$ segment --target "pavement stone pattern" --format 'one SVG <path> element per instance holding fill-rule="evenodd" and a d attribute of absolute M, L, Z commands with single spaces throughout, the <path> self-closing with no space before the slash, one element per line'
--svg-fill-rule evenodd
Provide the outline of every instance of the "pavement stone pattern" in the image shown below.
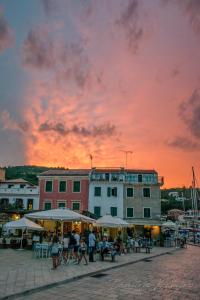
<path fill-rule="evenodd" d="M 81 265 L 76 265 L 71 262 L 66 265 L 62 264 L 55 270 L 51 270 L 52 266 L 52 258 L 35 258 L 32 251 L 7 249 L 0 249 L 0 299 L 4 297 L 47 285 L 68 280 L 94 272 L 102 271 L 114 267 L 135 262 L 142 259 L 164 254 L 164 253 L 175 250 L 171 248 L 161 248 L 157 247 L 153 249 L 151 254 L 141 253 L 133 253 L 117 256 L 116 262 L 112 263 L 109 259 L 103 262 L 98 260 L 93 263 L 89 263 L 87 266 L 82 263 Z"/>
<path fill-rule="evenodd" d="M 200 300 L 200 286 L 199 282 L 200 276 L 199 260 L 200 254 L 200 248 L 198 247 L 189 246 L 187 249 L 181 249 L 180 251 L 172 252 L 168 254 L 132 264 L 122 267 L 103 272 L 106 276 L 97 278 L 88 276 L 76 281 L 61 285 L 28 295 L 16 298 L 19 300 L 25 299 L 30 300 L 36 300 L 40 299 L 57 300 L 65 299 L 72 300 L 95 300 L 144 300 L 148 299 L 157 300 L 185 300 Z"/>

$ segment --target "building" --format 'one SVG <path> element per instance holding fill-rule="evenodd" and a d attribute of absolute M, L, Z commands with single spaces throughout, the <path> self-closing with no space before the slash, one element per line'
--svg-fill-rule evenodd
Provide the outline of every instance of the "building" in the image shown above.
<path fill-rule="evenodd" d="M 107 214 L 111 214 L 113 216 L 117 216 L 123 218 L 123 205 L 124 183 L 125 174 L 123 168 L 93 168 L 90 174 L 89 197 L 89 211 L 93 213 L 98 217 L 103 216 Z"/>
<path fill-rule="evenodd" d="M 30 211 L 39 209 L 39 190 L 38 186 L 36 186 L 28 182 L 23 179 L 15 179 L 11 180 L 6 180 L 0 181 L 0 206 L 2 210 L 7 209 L 11 207 L 18 209 L 30 210 Z"/>
<path fill-rule="evenodd" d="M 135 170 L 120 168 L 93 168 L 90 173 L 89 196 L 89 211 L 93 213 L 98 217 L 108 214 L 126 219 L 129 223 L 133 225 L 134 230 L 147 231 L 152 231 L 152 235 L 158 235 L 159 231 L 161 212 L 161 203 L 160 186 L 163 185 L 163 177 L 159 177 L 157 172 L 154 170 Z"/>
<path fill-rule="evenodd" d="M 40 198 L 40 204 L 39 206 L 40 210 L 55 209 L 55 208 L 66 207 L 75 211 L 79 212 L 88 210 L 88 204 L 89 182 L 89 176 L 90 170 L 85 169 L 70 169 L 72 170 L 67 169 L 65 170 L 49 170 L 40 174 L 38 177 L 39 178 Z"/>
<path fill-rule="evenodd" d="M 0 168 L 0 182 L 5 181 L 5 169 L 4 168 Z"/>

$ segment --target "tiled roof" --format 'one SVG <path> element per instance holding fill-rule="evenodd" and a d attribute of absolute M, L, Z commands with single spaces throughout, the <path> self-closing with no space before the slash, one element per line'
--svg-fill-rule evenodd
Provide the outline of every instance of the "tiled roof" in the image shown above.
<path fill-rule="evenodd" d="M 53 170 L 49 170 L 39 174 L 39 178 L 41 176 L 88 176 L 91 170 L 89 169 L 70 169 L 60 170 L 54 169 L 56 170 L 51 169 Z"/>
<path fill-rule="evenodd" d="M 31 184 L 29 182 L 23 179 L 19 178 L 20 179 L 13 179 L 2 181 L 0 182 L 3 183 L 11 183 L 16 184 L 20 183 L 24 184 L 22 183 L 27 184 Z"/>

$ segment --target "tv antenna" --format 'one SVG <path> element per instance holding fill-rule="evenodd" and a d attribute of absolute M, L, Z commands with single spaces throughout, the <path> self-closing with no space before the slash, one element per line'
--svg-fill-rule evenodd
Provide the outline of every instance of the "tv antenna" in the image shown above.
<path fill-rule="evenodd" d="M 132 154 L 133 152 L 129 150 L 119 150 L 125 154 L 125 167 L 127 170 L 127 166 L 128 154 Z"/>

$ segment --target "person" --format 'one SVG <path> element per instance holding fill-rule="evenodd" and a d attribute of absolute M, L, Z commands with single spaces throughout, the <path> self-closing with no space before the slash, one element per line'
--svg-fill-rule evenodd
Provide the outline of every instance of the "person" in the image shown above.
<path fill-rule="evenodd" d="M 110 249 L 110 245 L 108 241 L 107 242 L 107 237 L 105 236 L 104 235 L 103 240 L 104 241 L 100 242 L 100 250 L 101 260 L 104 261 L 104 255 L 108 253 L 109 253 Z"/>
<path fill-rule="evenodd" d="M 73 231 L 72 233 L 73 233 L 76 243 L 74 245 L 74 251 L 75 261 L 79 262 L 78 261 L 78 253 L 80 242 L 80 236 L 78 232 Z"/>
<path fill-rule="evenodd" d="M 56 269 L 59 263 L 59 240 L 57 235 L 54 235 L 53 238 L 51 248 L 51 252 L 53 265 L 53 269 Z"/>
<path fill-rule="evenodd" d="M 89 253 L 89 262 L 94 262 L 94 254 L 95 246 L 96 238 L 94 234 L 94 231 L 91 231 L 88 237 Z"/>
<path fill-rule="evenodd" d="M 69 234 L 66 234 L 65 232 L 63 239 L 63 250 L 62 254 L 64 262 L 65 263 L 67 263 L 68 259 L 69 249 L 69 242 L 70 238 Z"/>
<path fill-rule="evenodd" d="M 82 237 L 79 248 L 80 255 L 78 261 L 78 263 L 79 265 L 82 259 L 83 257 L 85 261 L 85 265 L 86 265 L 88 264 L 86 254 L 87 246 L 84 239 Z"/>

